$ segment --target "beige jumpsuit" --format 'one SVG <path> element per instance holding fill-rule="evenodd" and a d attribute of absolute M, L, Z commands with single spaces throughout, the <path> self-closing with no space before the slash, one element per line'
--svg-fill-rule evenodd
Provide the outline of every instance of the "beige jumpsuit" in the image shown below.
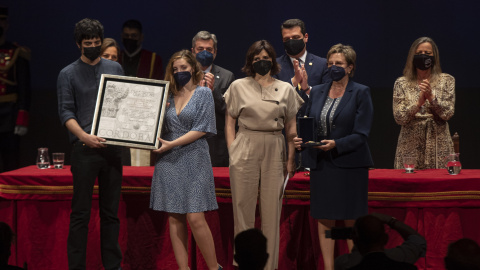
<path fill-rule="evenodd" d="M 229 147 L 230 165 L 230 179 L 234 217 L 234 231 L 235 235 L 243 231 L 254 227 L 257 196 L 260 190 L 259 206 L 262 225 L 262 230 L 267 239 L 267 251 L 270 255 L 265 269 L 272 270 L 278 268 L 279 238 L 279 225 L 282 203 L 281 193 L 284 181 L 284 169 L 286 165 L 286 152 L 285 141 L 282 131 L 286 122 L 294 118 L 303 101 L 290 84 L 277 80 L 271 85 L 264 88 L 251 77 L 235 80 L 226 92 L 224 96 L 228 112 L 232 117 L 238 120 L 239 130 L 233 142 Z"/>

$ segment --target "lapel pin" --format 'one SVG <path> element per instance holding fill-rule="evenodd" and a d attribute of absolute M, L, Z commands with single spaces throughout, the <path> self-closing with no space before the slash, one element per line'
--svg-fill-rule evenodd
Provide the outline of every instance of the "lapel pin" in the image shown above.
<path fill-rule="evenodd" d="M 314 64 L 311 62 L 309 62 L 309 65 L 312 66 Z"/>

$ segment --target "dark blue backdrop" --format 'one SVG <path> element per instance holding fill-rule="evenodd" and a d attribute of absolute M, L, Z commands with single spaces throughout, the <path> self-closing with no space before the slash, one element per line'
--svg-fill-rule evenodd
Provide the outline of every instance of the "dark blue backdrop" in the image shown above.
<path fill-rule="evenodd" d="M 139 19 L 143 23 L 145 36 L 144 47 L 157 52 L 163 59 L 165 65 L 170 55 L 182 48 L 190 49 L 192 36 L 200 30 L 207 30 L 218 35 L 219 45 L 216 63 L 242 77 L 240 70 L 243 64 L 246 51 L 253 42 L 260 39 L 267 39 L 273 43 L 279 55 L 283 53 L 280 32 L 280 22 L 290 18 L 299 18 L 305 21 L 309 38 L 306 50 L 324 57 L 332 44 L 341 43 L 352 45 L 357 53 L 357 69 L 354 80 L 371 87 L 375 110 L 375 119 L 370 141 L 376 167 L 391 168 L 399 129 L 392 117 L 392 89 L 395 79 L 401 76 L 410 44 L 419 36 L 431 36 L 439 46 L 443 71 L 456 77 L 457 95 L 456 114 L 450 121 L 451 131 L 460 133 L 463 168 L 480 168 L 476 161 L 476 153 L 480 148 L 478 140 L 479 124 L 476 108 L 480 108 L 480 101 L 477 63 L 480 58 L 480 51 L 476 47 L 479 43 L 479 9 L 476 1 L 416 0 L 391 1 L 377 0 L 355 1 L 288 1 L 284 0 L 270 1 L 215 1 L 211 0 L 195 1 L 111 1 L 9 0 L 0 3 L 10 7 L 10 27 L 7 38 L 32 49 L 31 67 L 34 96 L 32 107 L 32 126 L 22 145 L 23 165 L 33 164 L 37 146 L 46 146 L 58 151 L 69 152 L 66 132 L 58 123 L 55 92 L 57 72 L 80 56 L 73 39 L 74 23 L 85 17 L 96 18 L 104 24 L 106 37 L 112 37 L 119 41 L 122 23 L 129 18 Z M 46 133 L 47 129 L 59 130 Z"/>

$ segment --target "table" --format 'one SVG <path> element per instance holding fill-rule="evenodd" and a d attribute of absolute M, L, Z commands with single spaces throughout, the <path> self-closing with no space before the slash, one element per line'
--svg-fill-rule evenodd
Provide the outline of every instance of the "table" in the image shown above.
<path fill-rule="evenodd" d="M 480 242 L 480 170 L 464 170 L 457 176 L 448 175 L 446 170 L 426 170 L 406 175 L 402 170 L 376 169 L 370 171 L 369 190 L 369 210 L 392 215 L 408 224 L 425 236 L 428 243 L 427 255 L 416 263 L 419 269 L 442 269 L 448 243 L 463 237 L 468 237 Z M 62 170 L 46 169 L 41 171 L 32 165 L 21 169 L 0 174 L 0 220 L 9 223 L 17 234 L 17 241 L 10 260 L 12 264 L 22 265 L 26 261 L 30 270 L 41 269 L 67 269 L 66 245 L 72 190 L 72 178 L 68 165 Z M 121 225 L 119 241 L 124 255 L 123 269 L 177 269 L 169 238 L 166 214 L 148 209 L 151 178 L 154 167 L 124 167 L 124 174 L 119 214 Z M 298 172 L 289 182 L 286 189 L 282 213 L 279 269 L 323 269 L 319 247 L 316 221 L 309 216 L 309 177 Z M 205 213 L 215 241 L 218 260 L 226 269 L 232 269 L 233 217 L 229 184 L 228 168 L 214 168 L 215 184 L 219 210 Z M 87 257 L 88 269 L 102 269 L 100 256 L 98 196 L 94 195 L 89 233 Z M 195 246 L 190 245 L 190 261 L 200 269 L 206 269 L 202 256 Z M 392 247 L 401 243 L 402 239 L 395 231 L 389 231 L 390 241 L 387 247 Z M 347 251 L 345 242 L 340 241 L 335 250 L 338 255 Z"/>

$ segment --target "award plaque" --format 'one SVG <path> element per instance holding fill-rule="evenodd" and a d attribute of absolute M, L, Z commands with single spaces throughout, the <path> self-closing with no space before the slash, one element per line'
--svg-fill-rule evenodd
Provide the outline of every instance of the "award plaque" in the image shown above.
<path fill-rule="evenodd" d="M 162 130 L 164 116 L 168 95 L 169 82 L 165 81 L 123 76 L 111 75 L 103 74 L 100 82 L 95 111 L 91 134 L 106 139 L 106 144 L 119 145 L 135 148 L 150 149 L 158 149 L 159 145 L 158 137 L 160 137 Z"/>

